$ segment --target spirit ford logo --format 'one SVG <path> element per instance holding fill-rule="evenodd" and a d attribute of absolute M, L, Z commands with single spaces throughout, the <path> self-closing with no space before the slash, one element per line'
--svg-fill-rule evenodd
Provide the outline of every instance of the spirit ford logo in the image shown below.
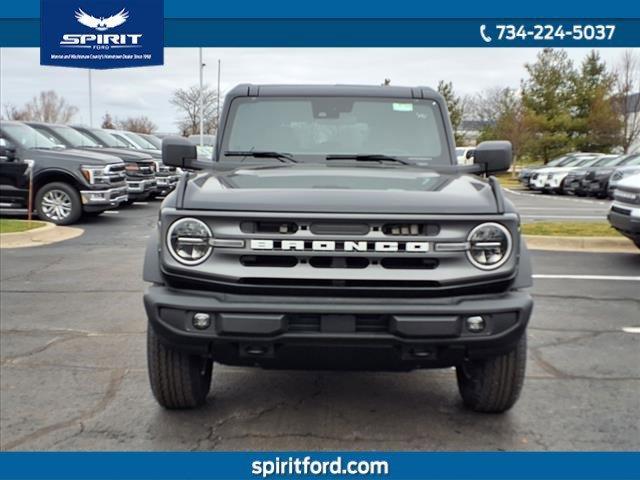
<path fill-rule="evenodd" d="M 64 46 L 83 46 L 89 44 L 100 45 L 107 49 L 109 45 L 123 46 L 127 45 L 132 46 L 138 46 L 142 34 L 72 34 L 68 33 L 63 35 L 59 45 Z M 100 32 L 114 28 L 126 23 L 129 17 L 129 12 L 123 9 L 117 13 L 106 18 L 102 17 L 98 18 L 86 13 L 82 9 L 78 9 L 75 13 L 75 17 L 78 22 L 86 27 L 94 29 Z"/>
<path fill-rule="evenodd" d="M 429 242 L 394 242 L 378 241 L 374 242 L 362 241 L 330 241 L 326 240 L 316 241 L 288 240 L 276 241 L 272 240 L 252 239 L 250 242 L 250 249 L 255 250 L 307 251 L 331 251 L 354 252 L 366 252 L 370 251 L 383 252 L 428 252 L 430 248 Z"/>

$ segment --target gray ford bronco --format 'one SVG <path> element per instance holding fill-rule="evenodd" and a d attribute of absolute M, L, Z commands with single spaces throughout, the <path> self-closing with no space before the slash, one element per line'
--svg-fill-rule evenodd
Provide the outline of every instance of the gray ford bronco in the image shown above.
<path fill-rule="evenodd" d="M 526 358 L 526 328 L 532 309 L 532 298 L 523 289 L 532 285 L 529 255 L 519 231 L 520 217 L 491 173 L 507 170 L 512 159 L 510 142 L 483 142 L 475 149 L 475 165 L 457 165 L 451 125 L 443 98 L 431 88 L 415 87 L 237 85 L 226 97 L 212 163 L 197 160 L 196 147 L 186 139 L 168 137 L 162 144 L 163 163 L 190 171 L 162 204 L 157 229 L 150 238 L 144 264 L 144 280 L 151 283 L 144 297 L 148 321 L 148 364 L 151 387 L 158 402 L 166 408 L 192 408 L 204 403 L 210 388 L 213 363 L 271 368 L 402 370 L 455 367 L 460 394 L 467 407 L 482 412 L 504 412 L 515 403 L 523 385 Z"/>

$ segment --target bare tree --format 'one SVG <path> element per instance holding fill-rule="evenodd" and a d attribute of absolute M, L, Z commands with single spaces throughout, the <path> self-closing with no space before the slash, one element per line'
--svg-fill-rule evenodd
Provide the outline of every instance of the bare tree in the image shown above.
<path fill-rule="evenodd" d="M 183 135 L 195 134 L 199 132 L 200 118 L 200 91 L 199 86 L 195 85 L 185 89 L 177 89 L 170 100 L 170 103 L 178 109 L 182 116 L 177 123 Z M 203 88 L 203 124 L 204 133 L 209 134 L 215 134 L 218 126 L 217 111 L 217 91 L 206 84 Z"/>
<path fill-rule="evenodd" d="M 25 110 L 28 111 L 32 120 L 40 121 L 50 123 L 66 123 L 70 122 L 77 112 L 77 107 L 69 104 L 63 97 L 58 95 L 54 90 L 41 92 L 25 105 Z"/>
<path fill-rule="evenodd" d="M 137 117 L 129 117 L 123 120 L 117 120 L 117 124 L 120 129 L 132 132 L 143 133 L 147 134 L 152 133 L 157 129 L 157 125 L 151 121 L 148 117 L 144 116 L 139 116 Z"/>
<path fill-rule="evenodd" d="M 112 118 L 110 114 L 107 111 L 103 117 L 102 121 L 101 128 L 106 129 L 115 129 L 116 127 Z"/>
<path fill-rule="evenodd" d="M 3 117 L 7 119 L 7 120 L 26 121 L 34 120 L 31 112 L 28 108 L 24 107 L 21 109 L 10 104 L 6 104 L 4 107 L 4 112 Z"/>
<path fill-rule="evenodd" d="M 630 149 L 640 138 L 640 56 L 632 50 L 627 50 L 624 53 L 616 71 L 616 103 L 615 101 L 616 109 L 622 120 L 621 145 L 625 153 L 628 153 Z"/>

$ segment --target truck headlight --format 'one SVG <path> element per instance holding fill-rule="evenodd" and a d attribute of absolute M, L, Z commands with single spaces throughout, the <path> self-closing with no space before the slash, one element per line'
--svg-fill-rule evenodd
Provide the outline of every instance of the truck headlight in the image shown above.
<path fill-rule="evenodd" d="M 475 227 L 470 233 L 467 239 L 469 246 L 467 253 L 469 261 L 476 267 L 485 270 L 490 270 L 498 268 L 506 262 L 511 254 L 512 246 L 512 238 L 508 229 L 502 225 L 497 223 L 485 223 Z"/>
<path fill-rule="evenodd" d="M 201 263 L 209 257 L 213 249 L 210 241 L 214 238 L 210 229 L 204 222 L 194 218 L 181 218 L 173 223 L 170 227 L 167 233 L 167 245 L 170 252 L 174 259 L 183 264 L 193 266 Z"/>
<path fill-rule="evenodd" d="M 83 176 L 89 184 L 97 184 L 106 183 L 106 176 L 105 167 L 99 166 L 90 166 L 81 166 L 80 170 Z"/>

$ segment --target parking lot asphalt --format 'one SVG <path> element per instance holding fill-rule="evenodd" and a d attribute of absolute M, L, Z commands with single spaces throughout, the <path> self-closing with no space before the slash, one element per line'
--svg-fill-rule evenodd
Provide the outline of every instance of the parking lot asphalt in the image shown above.
<path fill-rule="evenodd" d="M 152 398 L 147 379 L 145 353 L 146 319 L 141 301 L 145 285 L 141 278 L 144 245 L 156 220 L 159 203 L 139 204 L 83 222 L 84 236 L 39 248 L 0 250 L 0 450 L 298 450 L 302 449 L 443 450 L 637 450 L 640 446 L 640 281 L 640 254 L 602 254 L 533 251 L 535 284 L 532 290 L 536 303 L 529 331 L 529 360 L 523 396 L 511 411 L 503 415 L 481 415 L 464 410 L 458 397 L 453 369 L 401 373 L 273 371 L 215 366 L 211 393 L 204 408 L 192 411 L 164 411 Z M 551 208 L 546 202 L 541 207 L 528 197 L 520 206 Z"/>
<path fill-rule="evenodd" d="M 507 190 L 506 197 L 516 204 L 524 222 L 549 221 L 606 221 L 607 215 L 611 201 L 585 197 L 565 196 L 548 194 L 522 189 Z"/>

